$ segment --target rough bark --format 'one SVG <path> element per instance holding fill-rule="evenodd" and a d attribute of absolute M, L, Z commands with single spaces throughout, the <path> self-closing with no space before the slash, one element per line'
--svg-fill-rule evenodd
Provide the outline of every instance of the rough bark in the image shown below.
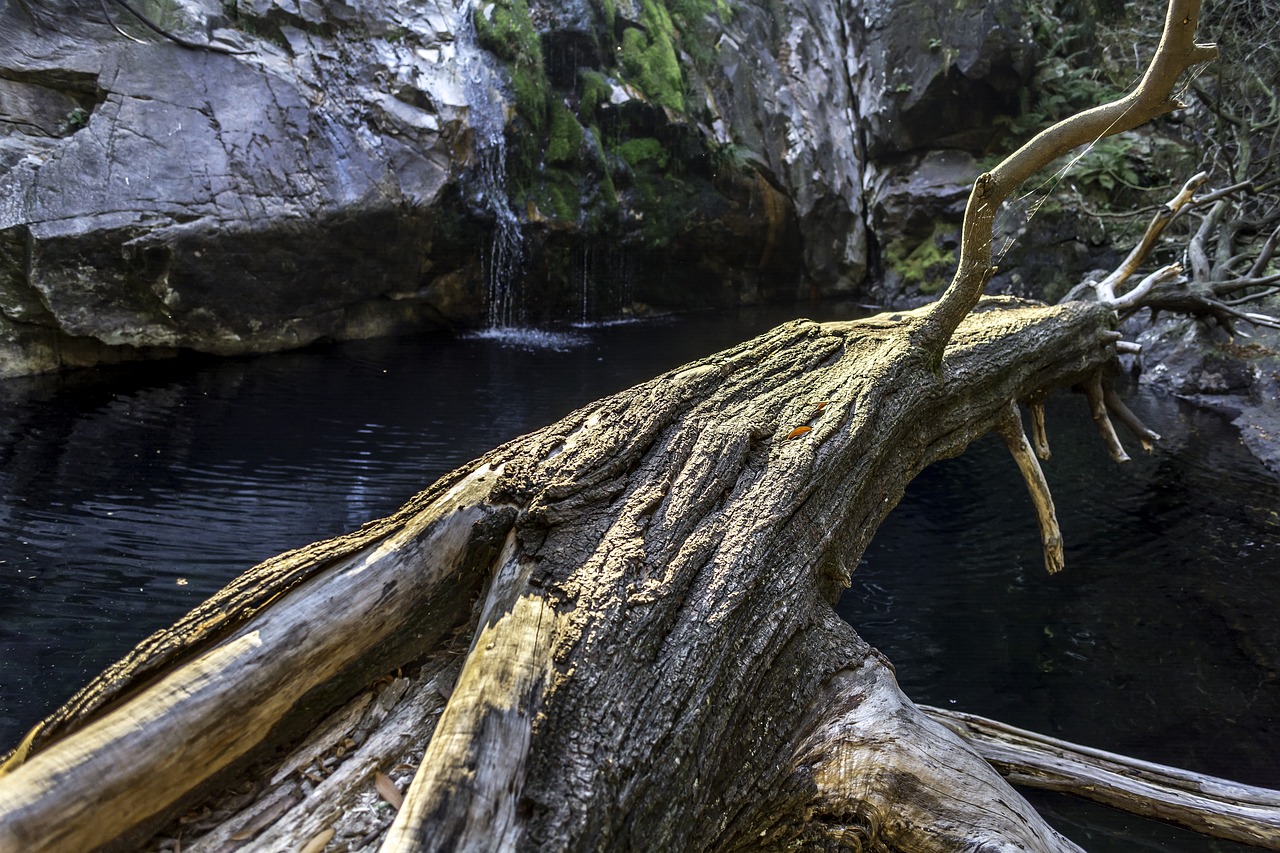
<path fill-rule="evenodd" d="M 832 609 L 875 531 L 919 471 L 993 430 L 1005 437 L 1031 489 L 1053 569 L 1061 565 L 1052 507 L 1015 407 L 1065 385 L 1092 388 L 1117 349 L 1112 305 L 1076 302 L 1054 307 L 978 297 L 990 269 L 990 213 L 1037 154 L 1050 160 L 1069 140 L 1104 135 L 1168 108 L 1167 89 L 1185 63 L 1206 55 L 1190 41 L 1197 6 L 1173 0 L 1164 42 L 1136 95 L 1051 131 L 977 181 L 957 280 L 936 306 L 842 324 L 799 321 L 586 407 L 453 473 L 387 520 L 263 564 L 169 631 L 152 638 L 33 732 L 0 770 L 0 851 L 129 848 L 159 830 L 189 851 L 251 841 L 257 849 L 322 849 L 327 843 L 400 850 L 780 849 L 795 846 L 929 850 L 1073 850 L 972 749 L 901 695 L 889 666 Z M 398 812 L 370 803 L 372 790 Z"/>
<path fill-rule="evenodd" d="M 997 301 L 960 327 L 938 372 L 912 343 L 923 312 L 838 324 L 795 323 L 586 408 L 455 473 L 392 519 L 351 537 L 308 548 L 257 571 L 261 609 L 244 606 L 218 630 L 171 635 L 149 647 L 181 650 L 154 672 L 145 654 L 86 693 L 75 711 L 33 738 L 29 755 L 0 778 L 0 850 L 48 850 L 131 842 L 192 802 L 223 767 L 236 769 L 237 758 L 290 724 L 289 715 L 314 716 L 324 685 L 367 682 L 443 642 L 466 618 L 467 607 L 439 608 L 407 587 L 428 585 L 441 568 L 492 576 L 464 667 L 384 849 L 485 847 L 500 837 L 510 846 L 550 849 L 751 847 L 821 834 L 837 839 L 872 820 L 894 832 L 933 837 L 936 850 L 1005 837 L 1015 824 L 1042 849 L 1072 849 L 1033 815 L 990 814 L 988 799 L 966 820 L 941 819 L 948 808 L 964 812 L 969 779 L 983 777 L 1010 803 L 1019 802 L 986 764 L 897 696 L 889 670 L 831 608 L 869 539 L 915 473 L 1007 420 L 1009 401 L 1078 382 L 1112 357 L 1111 312 L 1099 305 L 1048 307 Z M 892 749 L 913 749 L 903 732 L 926 730 L 955 754 L 944 767 L 883 763 L 832 775 L 848 740 L 819 734 L 839 703 L 856 719 L 842 725 Z M 362 643 L 381 652 L 348 666 L 349 645 L 364 632 Z M 389 655 L 385 636 L 435 631 Z M 893 711 L 885 718 L 866 712 L 872 701 Z M 875 809 L 858 812 L 851 790 Z M 207 606 L 205 614 L 231 609 L 224 600 Z M 463 600 L 476 581 L 458 580 Z M 204 701 L 221 688 L 224 702 Z"/>

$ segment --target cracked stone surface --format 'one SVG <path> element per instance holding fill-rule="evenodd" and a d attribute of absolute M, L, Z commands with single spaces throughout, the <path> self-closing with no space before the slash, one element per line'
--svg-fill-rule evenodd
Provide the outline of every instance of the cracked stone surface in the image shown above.
<path fill-rule="evenodd" d="M 315 2 L 306 0 L 136 0 L 172 33 L 215 50 L 183 48 L 144 29 L 115 4 L 87 0 L 0 3 L 0 377 L 192 350 L 226 355 L 277 350 L 322 341 L 482 323 L 487 312 L 480 243 L 487 227 L 460 185 L 478 155 L 463 70 L 481 63 L 509 87 L 511 70 L 459 37 L 466 0 Z M 689 106 L 684 116 L 665 112 L 623 81 L 613 80 L 612 109 L 647 111 L 658 135 L 696 137 L 705 151 L 734 149 L 740 160 L 729 191 L 707 198 L 679 258 L 693 258 L 708 293 L 686 301 L 710 305 L 858 291 L 869 267 L 868 215 L 893 182 L 885 178 L 938 136 L 961 148 L 974 140 L 973 108 L 952 116 L 938 110 L 958 79 L 992 105 L 1018 80 L 1028 55 L 1015 14 L 1006 4 L 958 11 L 949 0 L 913 0 L 906 12 L 878 0 L 736 0 L 729 15 L 708 14 L 710 62 L 680 57 Z M 592 54 L 602 16 L 591 2 L 535 0 L 528 5 L 544 46 L 573 51 L 578 63 L 607 70 L 611 58 Z M 548 267 L 546 246 L 568 239 L 562 224 L 526 228 L 527 257 Z M 640 2 L 618 0 L 616 27 L 634 26 L 644 15 Z M 956 43 L 945 50 L 930 48 L 918 21 L 925 20 Z M 908 74 L 911 94 L 882 89 L 890 74 Z M 513 95 L 504 89 L 508 123 L 515 112 Z"/>
<path fill-rule="evenodd" d="M 6 43 L 0 67 L 0 115 L 30 115 L 0 145 L 0 376 L 190 349 L 227 354 L 276 350 L 316 340 L 385 334 L 440 322 L 439 309 L 417 295 L 424 272 L 430 266 L 435 208 L 455 168 L 454 138 L 464 127 L 465 107 L 449 52 L 451 6 L 427 3 L 361 7 L 380 16 L 366 21 L 354 7 L 263 3 L 255 12 L 286 25 L 296 55 L 272 41 L 216 28 L 226 22 L 216 10 L 188 3 L 185 37 L 204 43 L 212 35 L 254 47 L 244 55 L 190 49 L 162 41 L 136 45 L 107 27 L 98 4 L 69 1 L 36 6 L 34 19 L 24 4 L 0 6 L 0 30 Z M 371 37 L 348 39 L 332 24 L 338 18 L 365 34 L 394 25 L 419 35 L 413 46 Z M 410 85 L 430 111 L 400 102 L 392 95 Z"/>

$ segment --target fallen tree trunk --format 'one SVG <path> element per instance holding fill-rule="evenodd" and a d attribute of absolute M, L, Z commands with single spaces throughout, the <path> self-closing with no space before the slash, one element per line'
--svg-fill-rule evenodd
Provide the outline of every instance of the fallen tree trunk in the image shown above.
<path fill-rule="evenodd" d="M 823 833 L 878 832 L 887 839 L 929 828 L 930 849 L 944 850 L 1009 836 L 1043 849 L 1070 849 L 984 763 L 900 696 L 887 667 L 831 608 L 874 531 L 918 471 L 1008 420 L 1009 401 L 1080 381 L 1113 357 L 1112 313 L 1101 305 L 1036 306 L 997 301 L 962 324 L 936 372 L 911 340 L 924 311 L 831 325 L 799 321 L 584 409 L 453 474 L 392 520 L 348 539 L 321 544 L 257 570 L 256 594 L 270 606 L 244 608 L 235 629 L 188 640 L 177 658 L 138 658 L 119 687 L 91 690 L 72 723 L 53 724 L 32 739 L 30 755 L 0 779 L 0 850 L 87 849 L 157 827 L 202 787 L 315 704 L 325 684 L 366 682 L 411 659 L 459 627 L 475 624 L 471 650 L 384 849 L 536 847 L 750 847 Z M 428 588 L 444 573 L 453 577 L 463 597 L 491 577 L 478 619 L 463 605 L 440 609 Z M 358 656 L 357 645 L 385 651 L 387 634 L 425 634 L 397 655 Z M 860 772 L 846 766 L 854 743 L 878 744 L 879 758 Z M 993 797 L 1010 804 L 1008 812 L 989 809 Z"/>
<path fill-rule="evenodd" d="M 1113 305 L 1075 302 L 1055 307 L 979 297 L 990 270 L 990 213 L 1031 160 L 1025 149 L 976 184 L 957 281 L 934 307 L 847 323 L 793 323 L 580 410 L 447 476 L 389 519 L 264 563 L 107 672 L 30 734 L 0 770 L 0 851 L 131 848 L 160 833 L 185 851 L 245 843 L 262 850 L 378 847 L 382 850 L 778 849 L 804 845 L 922 850 L 1073 850 L 974 751 L 900 694 L 889 666 L 832 609 L 871 538 L 917 472 L 994 430 L 1006 439 L 1032 492 L 1051 570 L 1060 566 L 1060 538 L 1042 475 L 1021 426 L 1016 401 L 1038 402 L 1053 389 L 1095 382 L 1116 354 Z M 1169 108 L 1163 87 L 1205 50 L 1192 44 L 1196 4 L 1173 0 L 1162 46 L 1139 95 L 1050 137 L 1046 157 L 1073 138 L 1122 129 Z"/>
<path fill-rule="evenodd" d="M 958 734 L 1009 780 L 1022 786 L 1069 793 L 1146 817 L 1166 821 L 1204 834 L 1272 850 L 1280 849 L 1280 792 L 1245 785 L 1073 744 L 974 715 L 927 706 L 920 707 L 931 717 Z"/>

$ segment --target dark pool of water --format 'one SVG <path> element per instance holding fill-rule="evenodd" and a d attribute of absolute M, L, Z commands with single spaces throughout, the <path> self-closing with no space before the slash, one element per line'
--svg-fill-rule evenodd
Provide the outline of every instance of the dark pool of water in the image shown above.
<path fill-rule="evenodd" d="M 784 310 L 765 309 L 579 330 L 563 349 L 513 347 L 499 340 L 428 338 L 358 342 L 254 359 L 138 366 L 0 383 L 0 751 L 143 636 L 173 621 L 248 566 L 284 550 L 345 531 L 391 511 L 435 478 L 511 437 L 555 420 L 573 408 L 799 315 L 823 319 L 848 313 L 845 307 L 824 304 Z M 998 442 L 979 442 L 964 456 L 924 471 L 877 537 L 840 608 L 865 636 L 889 655 L 908 694 L 920 701 L 967 710 L 1079 742 L 1262 785 L 1280 788 L 1280 517 L 1280 487 L 1248 456 L 1223 420 L 1162 398 L 1138 395 L 1134 404 L 1167 439 L 1152 454 L 1120 468 L 1107 461 L 1080 402 L 1065 398 L 1050 409 L 1055 458 L 1046 466 L 1068 543 L 1066 572 L 1045 576 L 1032 513 L 1012 462 Z M 1226 850 L 1235 848 L 1065 798 L 1031 794 L 1056 824 L 1092 850 Z"/>

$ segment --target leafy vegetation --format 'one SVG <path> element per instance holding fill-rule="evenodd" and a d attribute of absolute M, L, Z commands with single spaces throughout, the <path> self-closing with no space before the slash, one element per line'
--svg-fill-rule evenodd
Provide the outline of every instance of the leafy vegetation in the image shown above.
<path fill-rule="evenodd" d="M 564 51 L 540 35 L 527 0 L 490 0 L 477 9 L 474 19 L 479 44 L 506 64 L 518 119 L 508 132 L 507 157 L 508 190 L 513 208 L 540 223 L 568 225 L 593 232 L 629 221 L 649 247 L 663 246 L 688 223 L 689 205 L 698 203 L 700 190 L 681 178 L 691 167 L 709 187 L 748 167 L 730 146 L 722 150 L 693 132 L 670 135 L 670 117 L 688 110 L 690 78 L 681 64 L 682 53 L 697 65 L 715 58 L 709 32 L 733 17 L 729 0 L 637 0 L 638 21 L 625 21 L 614 0 L 590 0 L 598 28 L 591 35 L 599 49 L 581 68 L 560 65 L 548 71 L 549 58 L 557 63 L 572 62 Z M 621 108 L 611 103 L 620 86 L 631 94 Z"/>

